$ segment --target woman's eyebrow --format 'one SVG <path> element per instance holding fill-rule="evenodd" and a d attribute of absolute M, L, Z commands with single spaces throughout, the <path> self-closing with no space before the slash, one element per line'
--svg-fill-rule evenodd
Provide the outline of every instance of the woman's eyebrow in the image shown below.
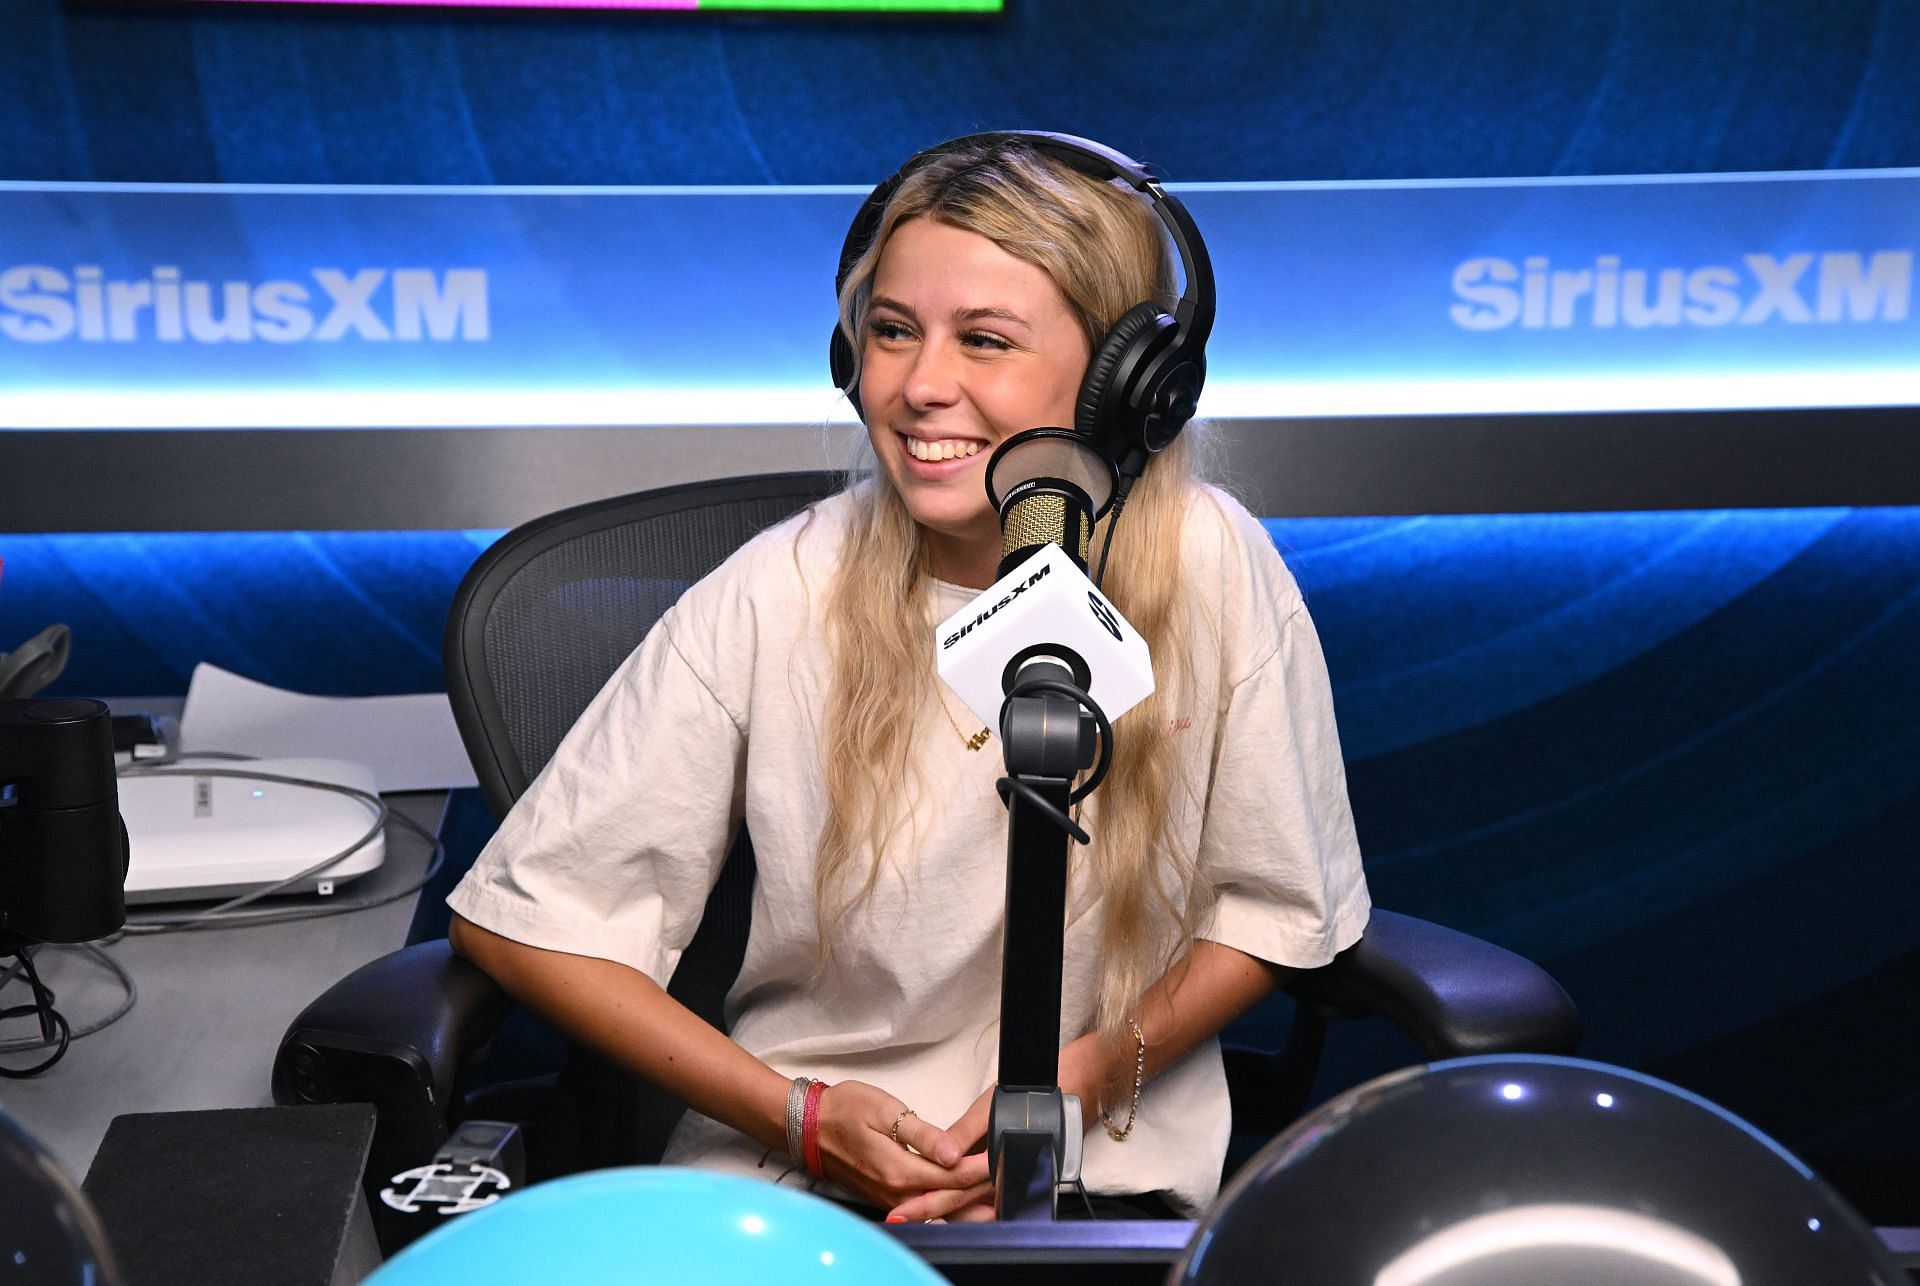
<path fill-rule="evenodd" d="M 983 320 L 999 320 L 1031 329 L 1030 323 L 1017 312 L 998 306 L 980 306 L 956 311 L 954 318 L 962 322 L 975 322 Z M 903 302 L 888 296 L 874 295 L 868 300 L 869 311 L 885 309 L 909 319 L 916 319 L 917 315 L 913 309 Z"/>
<path fill-rule="evenodd" d="M 955 315 L 958 319 L 967 321 L 988 320 L 998 320 L 1010 322 L 1024 327 L 1028 325 L 1026 319 L 1016 312 L 1004 308 L 992 306 L 985 306 L 961 310 Z"/>

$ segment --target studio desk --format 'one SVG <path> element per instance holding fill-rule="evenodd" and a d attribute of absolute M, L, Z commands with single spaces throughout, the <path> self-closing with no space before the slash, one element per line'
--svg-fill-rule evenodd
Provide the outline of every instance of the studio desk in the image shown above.
<path fill-rule="evenodd" d="M 128 972 L 139 992 L 132 1009 L 104 1030 L 74 1040 L 63 1060 L 36 1079 L 0 1082 L 0 1107 L 47 1148 L 67 1175 L 95 1190 L 103 1176 L 89 1174 L 114 1119 L 126 1116 L 101 1160 L 119 1164 L 149 1141 L 209 1120 L 204 1147 L 219 1147 L 222 1133 L 256 1148 L 273 1113 L 336 1113 L 317 1132 L 349 1140 L 371 1132 L 371 1108 L 272 1108 L 268 1076 L 283 1034 L 309 1001 L 352 970 L 406 944 L 416 897 L 338 915 L 291 923 L 122 937 L 104 948 Z M 222 1281 L 351 1286 L 379 1264 L 365 1204 L 333 1212 L 304 1229 L 273 1229 L 296 1213 L 275 1207 L 273 1174 L 284 1172 L 267 1151 L 267 1183 L 205 1201 L 205 1214 L 154 1237 L 155 1212 L 166 1213 L 171 1181 L 145 1173 L 119 1185 L 122 1193 L 142 1193 L 141 1208 L 116 1224 L 103 1204 L 109 1240 L 140 1243 L 139 1263 L 123 1263 L 131 1286 L 218 1286 Z M 907 1225 L 887 1229 L 955 1282 L 1058 1286 L 1163 1282 L 1193 1233 L 1193 1224 L 1171 1220 L 987 1225 Z M 77 1030 L 112 1012 L 124 999 L 120 984 L 99 963 L 74 947 L 43 950 L 39 964 L 61 1011 Z M 432 847 L 410 828 L 389 825 L 384 865 L 334 896 L 368 903 L 422 876 Z M 448 812 L 443 791 L 387 796 L 389 806 L 437 834 Z M 1920 1229 L 1882 1229 L 1882 1236 L 1906 1268 L 1920 1271 Z M 246 1108 L 185 1121 L 160 1114 Z M 280 900 L 320 906 L 322 898 Z M 152 908 L 134 908 L 130 924 Z"/>

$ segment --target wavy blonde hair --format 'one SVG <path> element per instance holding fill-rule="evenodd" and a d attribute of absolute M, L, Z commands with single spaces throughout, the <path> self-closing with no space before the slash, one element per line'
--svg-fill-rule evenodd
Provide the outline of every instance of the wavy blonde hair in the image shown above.
<path fill-rule="evenodd" d="M 1191 789 L 1177 780 L 1168 711 L 1180 707 L 1188 610 L 1178 590 L 1183 514 L 1197 494 L 1190 431 L 1159 455 L 1135 488 L 1116 531 L 1103 591 L 1148 642 L 1156 663 L 1156 693 L 1116 722 L 1113 766 L 1086 819 L 1095 843 L 1076 855 L 1074 879 L 1094 878 L 1104 901 L 1096 1025 L 1111 1038 L 1121 1032 L 1143 993 L 1189 941 L 1202 908 L 1190 894 L 1195 856 L 1172 846 L 1174 792 Z M 931 637 L 930 563 L 924 535 L 881 470 L 857 470 L 849 483 L 853 516 L 825 609 L 835 669 L 821 736 L 829 817 L 818 842 L 815 893 L 825 960 L 840 920 L 872 891 L 891 845 L 912 838 L 911 749 L 917 727 L 937 699 Z M 1134 305 L 1151 298 L 1171 310 L 1176 294 L 1170 251 L 1156 215 L 1126 187 L 1080 174 L 1018 142 L 998 142 L 943 154 L 906 177 L 889 201 L 872 243 L 851 266 L 840 294 L 840 324 L 858 356 L 874 273 L 890 234 L 909 219 L 928 218 L 986 237 L 1006 252 L 1041 268 L 1059 288 L 1095 351 L 1110 326 Z M 1105 521 L 1094 531 L 1095 550 L 1105 538 Z"/>

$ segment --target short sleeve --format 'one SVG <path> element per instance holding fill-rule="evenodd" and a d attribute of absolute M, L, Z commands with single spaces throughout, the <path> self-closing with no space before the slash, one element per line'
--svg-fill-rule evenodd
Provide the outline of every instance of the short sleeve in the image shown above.
<path fill-rule="evenodd" d="M 454 910 L 477 925 L 531 946 L 612 960 L 639 970 L 664 986 L 697 928 L 739 817 L 745 737 L 738 712 L 730 711 L 683 653 L 675 638 L 676 609 L 664 617 L 594 699 L 448 900 Z"/>
<path fill-rule="evenodd" d="M 1254 611 L 1265 610 L 1265 628 L 1252 632 L 1272 644 L 1248 660 L 1252 668 L 1231 685 L 1216 731 L 1214 760 L 1199 848 L 1199 875 L 1216 899 L 1200 936 L 1279 965 L 1306 969 L 1323 965 L 1361 936 L 1371 908 L 1349 801 L 1327 670 L 1319 639 L 1296 587 L 1256 525 L 1261 548 L 1252 550 Z"/>

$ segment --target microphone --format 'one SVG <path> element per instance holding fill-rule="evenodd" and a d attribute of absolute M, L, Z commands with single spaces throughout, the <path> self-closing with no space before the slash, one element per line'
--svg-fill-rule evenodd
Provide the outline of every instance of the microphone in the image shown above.
<path fill-rule="evenodd" d="M 1001 519 L 1004 555 L 995 575 L 1003 577 L 1046 544 L 1058 544 L 1084 573 L 1093 523 L 1110 507 L 1118 480 L 1113 463 L 1093 448 L 1088 438 L 1063 428 L 1038 428 L 1019 433 L 998 446 L 989 458 L 984 475 L 988 497 Z"/>
<path fill-rule="evenodd" d="M 999 727 L 1003 700 L 1024 665 L 1047 659 L 1061 665 L 1112 721 L 1155 690 L 1147 642 L 1101 594 L 1084 572 L 1093 523 L 1108 510 L 1117 482 L 1114 468 L 1084 437 L 1063 428 L 1041 428 L 1015 435 L 995 450 L 986 467 L 986 492 L 1002 518 L 1003 556 L 995 583 L 935 629 L 936 670 L 957 696 L 989 727 Z"/>

